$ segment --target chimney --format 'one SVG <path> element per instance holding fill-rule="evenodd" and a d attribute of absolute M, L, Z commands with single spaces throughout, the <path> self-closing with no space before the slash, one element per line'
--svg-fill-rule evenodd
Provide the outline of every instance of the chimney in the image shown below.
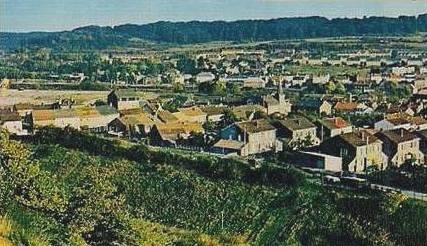
<path fill-rule="evenodd" d="M 403 135 L 404 133 L 402 128 L 400 132 L 401 138 L 403 138 Z"/>
<path fill-rule="evenodd" d="M 364 131 L 361 131 L 361 137 L 363 141 L 365 139 L 365 135 Z"/>

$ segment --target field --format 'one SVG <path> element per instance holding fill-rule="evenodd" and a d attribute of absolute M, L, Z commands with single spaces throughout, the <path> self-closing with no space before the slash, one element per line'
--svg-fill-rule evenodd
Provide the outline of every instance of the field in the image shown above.
<path fill-rule="evenodd" d="M 0 89 L 0 106 L 6 106 L 13 105 L 19 103 L 26 103 L 41 104 L 50 102 L 54 102 L 61 99 L 71 99 L 75 100 L 77 104 L 88 104 L 93 103 L 97 100 L 101 100 L 106 101 L 109 91 L 83 91 L 63 90 L 65 91 L 57 90 L 14 90 Z M 151 93 L 145 93 L 141 92 L 141 96 L 147 99 L 155 97 L 155 95 Z"/>

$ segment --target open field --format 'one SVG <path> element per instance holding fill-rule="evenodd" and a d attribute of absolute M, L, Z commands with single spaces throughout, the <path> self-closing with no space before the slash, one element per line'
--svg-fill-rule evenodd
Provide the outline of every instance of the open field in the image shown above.
<path fill-rule="evenodd" d="M 62 91 L 56 90 L 25 90 L 21 91 L 17 90 L 8 90 L 2 89 L 0 92 L 0 106 L 6 106 L 13 105 L 19 103 L 27 103 L 40 104 L 48 102 L 52 102 L 56 101 L 60 99 L 71 99 L 75 100 L 77 104 L 87 104 L 95 102 L 97 100 L 106 100 L 109 91 L 80 91 L 66 90 Z M 141 92 L 141 96 L 147 99 L 155 97 L 155 94 L 149 93 Z"/>

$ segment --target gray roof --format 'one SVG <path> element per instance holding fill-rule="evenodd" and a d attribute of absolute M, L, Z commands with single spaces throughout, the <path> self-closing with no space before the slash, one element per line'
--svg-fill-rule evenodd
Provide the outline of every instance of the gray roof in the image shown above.
<path fill-rule="evenodd" d="M 416 134 L 412 133 L 407 130 L 402 128 L 403 129 L 397 129 L 381 132 L 375 134 L 381 138 L 386 138 L 392 142 L 397 144 L 414 140 L 419 138 Z"/>
<path fill-rule="evenodd" d="M 139 97 L 139 95 L 137 91 L 130 89 L 119 89 L 121 90 L 116 90 L 111 93 L 114 93 L 117 97 L 121 98 L 138 97 Z"/>
<path fill-rule="evenodd" d="M 288 119 L 279 121 L 280 125 L 292 131 L 305 129 L 312 128 L 316 128 L 316 126 L 311 122 L 308 119 L 304 118 L 301 117 L 301 118 Z"/>
<path fill-rule="evenodd" d="M 276 130 L 276 128 L 270 124 L 267 120 L 262 119 L 262 120 L 249 121 L 245 122 L 236 123 L 236 126 L 242 130 L 243 132 L 254 133 L 262 132 L 267 131 Z"/>
<path fill-rule="evenodd" d="M 118 110 L 113 107 L 107 105 L 103 105 L 101 106 L 97 106 L 96 109 L 101 115 L 107 115 L 118 114 Z"/>

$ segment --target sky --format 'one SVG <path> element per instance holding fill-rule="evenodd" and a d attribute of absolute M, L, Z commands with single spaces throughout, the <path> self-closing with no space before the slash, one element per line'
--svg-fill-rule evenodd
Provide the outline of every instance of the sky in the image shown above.
<path fill-rule="evenodd" d="M 310 16 L 323 16 L 328 18 L 343 17 L 382 16 L 417 15 L 427 12 L 427 0 L 0 0 L 0 31 L 17 32 L 70 30 L 81 26 L 92 25 L 111 26 L 128 23 L 137 24 L 144 24 L 162 20 L 166 21 L 213 20 L 267 19 L 283 17 Z"/>

